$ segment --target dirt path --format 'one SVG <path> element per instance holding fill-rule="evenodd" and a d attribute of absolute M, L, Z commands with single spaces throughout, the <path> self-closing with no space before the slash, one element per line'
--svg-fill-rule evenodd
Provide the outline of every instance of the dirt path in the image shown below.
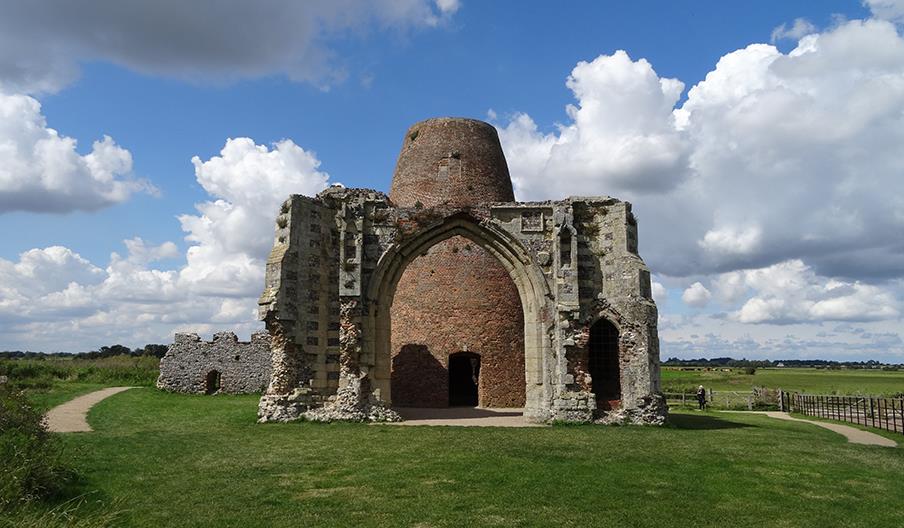
<path fill-rule="evenodd" d="M 47 422 L 48 430 L 52 432 L 87 432 L 92 430 L 86 419 L 87 414 L 91 407 L 105 398 L 135 387 L 112 387 L 103 389 L 75 398 L 52 409 L 45 415 Z"/>
<path fill-rule="evenodd" d="M 846 437 L 849 443 L 883 446 L 884 447 L 896 447 L 897 443 L 889 438 L 870 432 L 861 430 L 847 425 L 832 423 L 808 420 L 796 418 L 791 416 L 785 412 L 765 411 L 763 412 L 756 412 L 773 418 L 785 420 L 812 424 L 833 431 Z"/>

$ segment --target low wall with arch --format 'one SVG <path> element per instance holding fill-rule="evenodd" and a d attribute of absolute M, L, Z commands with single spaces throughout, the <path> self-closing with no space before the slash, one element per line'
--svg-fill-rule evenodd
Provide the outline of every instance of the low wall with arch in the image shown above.
<path fill-rule="evenodd" d="M 241 342 L 233 332 L 221 332 L 214 334 L 212 341 L 203 341 L 197 333 L 177 333 L 172 344 L 160 362 L 160 374 L 156 384 L 159 389 L 175 392 L 201 394 L 216 392 L 236 394 L 262 392 L 269 383 L 271 369 L 270 336 L 265 332 L 253 333 L 249 342 Z M 209 390 L 208 380 L 218 378 L 219 388 L 215 391 Z M 219 375 L 214 377 L 209 375 L 214 372 Z"/>

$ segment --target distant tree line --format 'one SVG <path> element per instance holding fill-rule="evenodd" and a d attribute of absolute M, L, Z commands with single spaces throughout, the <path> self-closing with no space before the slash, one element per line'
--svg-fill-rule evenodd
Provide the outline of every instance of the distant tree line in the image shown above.
<path fill-rule="evenodd" d="M 884 367 L 897 367 L 901 365 L 887 365 L 875 360 L 859 361 L 840 361 L 816 359 L 757 360 L 737 359 L 726 357 L 717 358 L 681 359 L 673 357 L 661 363 L 665 366 L 712 367 L 744 368 L 748 367 L 757 368 L 780 367 L 801 367 L 833 369 L 838 368 L 863 369 L 874 369 Z"/>
<path fill-rule="evenodd" d="M 30 351 L 0 351 L 0 359 L 34 359 L 57 358 L 74 358 L 95 359 L 119 356 L 130 356 L 134 357 L 145 356 L 150 356 L 161 358 L 165 355 L 168 350 L 168 346 L 160 344 L 148 344 L 141 348 L 131 349 L 130 348 L 119 344 L 109 346 L 103 346 L 96 350 L 85 352 L 76 353 L 66 352 L 59 352 L 49 353 Z"/>

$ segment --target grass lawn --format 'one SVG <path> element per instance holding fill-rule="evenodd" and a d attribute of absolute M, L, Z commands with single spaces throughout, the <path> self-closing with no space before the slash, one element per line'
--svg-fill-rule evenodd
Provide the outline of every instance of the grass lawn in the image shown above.
<path fill-rule="evenodd" d="M 7 377 L 10 385 L 13 389 L 24 390 L 32 404 L 40 411 L 45 411 L 77 396 L 110 386 L 153 386 L 159 371 L 159 360 L 154 357 L 139 357 L 117 356 L 105 358 L 91 359 L 76 357 L 69 358 L 25 359 L 0 359 L 0 375 Z"/>
<path fill-rule="evenodd" d="M 859 370 L 855 369 L 836 370 L 805 368 L 758 368 L 754 375 L 747 375 L 740 369 L 734 369 L 730 372 L 712 371 L 687 371 L 663 366 L 662 373 L 662 383 L 664 392 L 679 392 L 692 389 L 701 384 L 710 389 L 718 391 L 749 391 L 755 386 L 818 394 L 836 394 L 891 395 L 904 393 L 904 371 Z"/>
<path fill-rule="evenodd" d="M 99 383 L 67 382 L 69 383 L 56 383 L 49 387 L 40 389 L 32 389 L 27 391 L 27 395 L 28 399 L 35 409 L 45 412 L 58 405 L 82 395 L 110 386 L 109 384 Z"/>
<path fill-rule="evenodd" d="M 843 437 L 819 427 L 749 415 L 687 412 L 673 415 L 673 425 L 662 428 L 575 426 L 528 429 L 371 426 L 360 424 L 255 424 L 257 396 L 185 396 L 141 388 L 116 395 L 98 404 L 88 416 L 95 432 L 62 435 L 84 477 L 85 490 L 99 490 L 93 496 L 123 510 L 123 526 L 660 526 L 664 527 L 827 526 L 904 527 L 904 450 L 846 444 Z"/>

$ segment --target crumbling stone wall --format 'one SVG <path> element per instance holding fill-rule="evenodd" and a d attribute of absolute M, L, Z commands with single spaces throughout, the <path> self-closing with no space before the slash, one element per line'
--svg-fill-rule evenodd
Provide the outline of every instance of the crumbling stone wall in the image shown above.
<path fill-rule="evenodd" d="M 213 341 L 202 341 L 198 335 L 193 333 L 177 333 L 173 343 L 160 362 L 160 374 L 157 381 L 157 388 L 177 392 L 202 394 L 207 392 L 207 375 L 213 371 L 219 373 L 220 393 L 251 393 L 263 391 L 269 383 L 271 368 L 271 342 L 267 332 L 259 332 L 252 334 L 250 342 L 240 342 L 233 332 L 222 332 L 213 335 Z"/>
<path fill-rule="evenodd" d="M 485 137 L 493 127 L 468 120 L 468 126 L 436 126 L 433 130 L 449 129 L 448 151 L 443 148 L 443 135 L 408 134 L 400 159 L 420 160 L 404 169 L 415 176 L 412 196 L 427 197 L 432 180 L 448 198 L 433 204 L 400 205 L 376 190 L 333 187 L 315 197 L 291 196 L 282 207 L 276 223 L 276 239 L 268 263 L 265 289 L 259 302 L 260 314 L 273 338 L 272 380 L 258 407 L 260 421 L 295 419 L 302 416 L 314 419 L 397 419 L 388 406 L 397 402 L 392 382 L 394 348 L 394 325 L 404 325 L 391 318 L 395 297 L 411 293 L 399 288 L 408 269 L 434 246 L 442 252 L 466 239 L 499 262 L 516 288 L 522 309 L 525 416 L 536 421 L 548 420 L 661 423 L 666 411 L 659 389 L 657 313 L 651 294 L 649 271 L 637 253 L 637 225 L 629 204 L 610 197 L 575 197 L 549 202 L 478 202 L 454 197 L 469 190 L 466 176 L 498 150 L 498 139 L 456 146 L 455 140 L 477 130 Z M 621 393 L 616 409 L 599 409 L 587 365 L 589 328 L 602 317 L 613 323 L 619 332 L 618 353 Z M 417 139 L 432 138 L 423 155 L 406 157 L 406 152 L 417 153 Z M 336 349 L 320 340 L 336 330 Z M 494 188 L 471 185 L 475 193 Z"/>

